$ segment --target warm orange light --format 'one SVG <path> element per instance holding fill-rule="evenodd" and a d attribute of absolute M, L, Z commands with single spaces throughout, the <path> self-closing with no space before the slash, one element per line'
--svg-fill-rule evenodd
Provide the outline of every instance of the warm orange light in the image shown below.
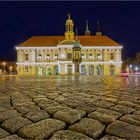
<path fill-rule="evenodd" d="M 6 64 L 6 62 L 3 62 L 3 66 L 7 65 Z"/>
<path fill-rule="evenodd" d="M 11 71 L 13 67 L 11 66 L 9 68 Z"/>

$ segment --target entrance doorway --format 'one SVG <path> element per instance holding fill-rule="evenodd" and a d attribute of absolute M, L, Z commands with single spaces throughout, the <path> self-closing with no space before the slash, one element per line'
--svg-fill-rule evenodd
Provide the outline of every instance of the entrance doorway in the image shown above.
<path fill-rule="evenodd" d="M 68 75 L 72 75 L 72 65 L 67 65 L 67 69 Z"/>
<path fill-rule="evenodd" d="M 81 75 L 86 75 L 86 69 L 85 65 L 81 65 Z"/>
<path fill-rule="evenodd" d="M 47 66 L 46 67 L 46 76 L 49 75 L 51 75 L 51 69 L 49 65 Z"/>
<path fill-rule="evenodd" d="M 115 74 L 115 66 L 114 65 L 110 65 L 110 76 L 116 75 Z"/>
<path fill-rule="evenodd" d="M 103 73 L 102 66 L 101 65 L 97 65 L 97 75 L 101 76 Z"/>
<path fill-rule="evenodd" d="M 42 76 L 43 74 L 43 68 L 40 66 L 38 66 L 38 76 Z"/>
<path fill-rule="evenodd" d="M 59 73 L 59 69 L 57 65 L 55 65 L 54 68 L 54 75 L 58 75 Z"/>

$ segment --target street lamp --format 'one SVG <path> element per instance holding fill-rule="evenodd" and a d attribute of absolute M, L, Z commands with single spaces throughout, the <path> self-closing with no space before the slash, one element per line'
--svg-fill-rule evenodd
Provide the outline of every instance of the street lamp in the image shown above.
<path fill-rule="evenodd" d="M 137 72 L 139 68 L 137 67 L 135 67 L 136 72 Z"/>
<path fill-rule="evenodd" d="M 130 71 L 132 74 L 132 65 L 133 64 L 129 65 Z"/>
<path fill-rule="evenodd" d="M 12 73 L 12 68 L 14 67 L 10 66 L 9 68 L 10 72 L 11 75 Z"/>
<path fill-rule="evenodd" d="M 3 62 L 4 71 L 4 75 L 6 71 L 5 70 L 6 62 Z"/>

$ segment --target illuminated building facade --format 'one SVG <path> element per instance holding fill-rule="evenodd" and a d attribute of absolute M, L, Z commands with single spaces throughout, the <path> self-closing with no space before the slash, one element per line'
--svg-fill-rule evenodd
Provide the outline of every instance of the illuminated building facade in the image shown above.
<path fill-rule="evenodd" d="M 68 14 L 68 18 L 65 25 L 66 29 L 64 36 L 34 36 L 30 38 L 16 47 L 17 52 L 17 56 L 18 74 L 21 75 L 45 75 L 43 76 L 52 75 L 70 75 L 74 74 L 89 75 L 118 75 L 120 71 L 122 62 L 121 57 L 122 46 L 117 43 L 108 37 L 103 35 L 98 28 L 95 36 L 91 35 L 89 30 L 87 20 L 85 35 L 79 37 L 76 32 L 76 35 L 73 30 L 74 24 L 72 20 Z"/>

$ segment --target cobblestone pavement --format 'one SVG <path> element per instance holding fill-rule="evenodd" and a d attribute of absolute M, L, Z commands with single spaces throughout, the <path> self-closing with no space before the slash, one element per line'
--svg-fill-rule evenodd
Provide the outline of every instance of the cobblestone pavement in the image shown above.
<path fill-rule="evenodd" d="M 61 140 L 90 140 L 94 139 L 107 140 L 123 140 L 127 139 L 134 140 L 140 140 L 140 77 L 88 77 L 84 76 L 76 77 L 72 76 L 66 77 L 67 76 L 55 77 L 20 77 L 16 76 L 8 77 L 2 77 L 1 75 L 0 80 L 0 139 L 5 140 L 12 140 L 33 139 L 42 140 L 40 139 Z"/>

